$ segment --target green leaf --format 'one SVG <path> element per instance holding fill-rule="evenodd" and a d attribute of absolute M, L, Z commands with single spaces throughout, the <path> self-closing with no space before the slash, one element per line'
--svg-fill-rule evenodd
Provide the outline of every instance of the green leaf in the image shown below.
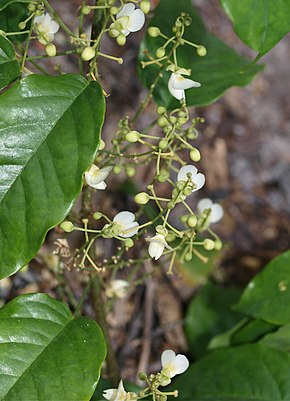
<path fill-rule="evenodd" d="M 0 340 L 0 400 L 5 401 L 54 401 L 84 401 L 89 399 L 93 393 L 99 378 L 101 366 L 106 354 L 106 346 L 102 332 L 94 321 L 85 317 L 74 319 L 69 310 L 64 304 L 44 294 L 31 294 L 17 297 L 0 310 L 0 323 L 1 327 Z"/>
<path fill-rule="evenodd" d="M 201 356 L 205 351 L 210 340 L 214 336 L 232 327 L 242 316 L 238 313 L 231 310 L 231 305 L 235 303 L 239 297 L 241 292 L 238 288 L 222 288 L 210 283 L 202 288 L 197 296 L 193 298 L 189 305 L 185 319 L 185 331 L 188 341 L 191 355 L 196 358 Z"/>
<path fill-rule="evenodd" d="M 19 65 L 16 59 L 14 49 L 10 41 L 1 35 L 0 36 L 0 90 L 4 88 L 18 78 L 20 74 L 20 70 Z"/>
<path fill-rule="evenodd" d="M 189 68 L 192 70 L 191 78 L 201 83 L 201 87 L 186 90 L 186 99 L 189 106 L 205 105 L 213 102 L 221 96 L 229 88 L 233 86 L 244 86 L 251 82 L 257 73 L 263 69 L 261 65 L 248 69 L 246 73 L 241 73 L 249 63 L 249 60 L 241 56 L 223 42 L 208 32 L 196 11 L 193 7 L 190 0 L 161 0 L 159 5 L 155 11 L 154 16 L 150 22 L 150 26 L 156 26 L 160 27 L 161 31 L 168 36 L 172 36 L 171 29 L 176 18 L 183 12 L 188 13 L 192 19 L 192 23 L 190 27 L 186 28 L 186 33 L 184 37 L 189 41 L 206 46 L 208 54 L 204 57 L 199 57 L 193 47 L 186 45 L 179 47 L 177 51 L 178 63 L 180 67 Z M 176 107 L 179 103 L 170 94 L 167 87 L 170 73 L 163 70 L 163 77 L 159 79 L 155 91 L 153 92 L 154 98 L 157 103 L 170 108 Z M 151 56 L 155 57 L 156 49 L 164 44 L 165 40 L 160 37 L 152 38 L 146 35 L 141 45 L 139 57 L 140 61 L 148 61 L 148 58 L 144 52 L 148 51 Z M 139 67 L 139 75 L 142 83 L 149 88 L 157 77 L 160 69 L 157 65 L 151 65 L 143 69 Z"/>
<path fill-rule="evenodd" d="M 28 13 L 26 7 L 26 3 L 28 2 L 5 0 L 0 0 L 0 30 L 7 32 L 18 32 L 20 31 L 18 27 L 19 22 L 26 20 L 28 16 Z M 19 35 L 14 35 L 8 36 L 12 42 L 22 42 L 27 38 L 27 34 L 23 34 Z M 30 20 L 26 26 L 26 30 L 30 28 Z"/>
<path fill-rule="evenodd" d="M 0 0 L 0 12 L 1 12 L 6 8 L 11 5 L 17 3 L 15 4 L 20 3 L 26 3 L 28 4 L 32 1 L 30 0 Z"/>
<path fill-rule="evenodd" d="M 244 291 L 237 305 L 235 305 L 235 309 L 247 315 L 264 320 L 271 324 L 281 325 L 290 322 L 290 251 L 288 251 L 275 258 L 252 280 L 250 282 Z"/>
<path fill-rule="evenodd" d="M 232 334 L 231 339 L 231 344 L 235 345 L 257 341 L 265 335 L 274 331 L 277 330 L 277 326 L 269 324 L 269 323 L 254 319 L 255 320 L 250 320 Z"/>
<path fill-rule="evenodd" d="M 70 210 L 82 187 L 82 174 L 94 160 L 104 116 L 104 100 L 100 86 L 95 82 L 89 83 L 79 75 L 66 75 L 55 77 L 32 75 L 21 81 L 0 96 L 0 152 L 1 156 L 0 169 L 0 278 L 13 274 L 29 261 L 39 249 L 48 230 L 63 220 Z"/>
<path fill-rule="evenodd" d="M 219 348 L 230 347 L 231 343 L 231 339 L 232 335 L 249 321 L 248 317 L 243 319 L 241 320 L 231 328 L 228 330 L 213 337 L 210 341 L 208 345 L 207 350 L 211 350 Z"/>
<path fill-rule="evenodd" d="M 270 347 L 279 349 L 288 352 L 290 352 L 290 324 L 286 324 L 286 325 L 279 328 L 276 332 L 268 334 L 262 338 L 260 342 Z"/>
<path fill-rule="evenodd" d="M 201 360 L 190 366 L 188 370 L 173 382 L 172 389 L 177 389 L 179 392 L 179 401 L 270 401 L 288 401 L 290 398 L 290 356 L 283 352 L 269 348 L 261 344 L 252 344 L 213 351 Z"/>
<path fill-rule="evenodd" d="M 287 0 L 245 0 L 241 1 L 231 0 L 221 0 L 222 5 L 233 23 L 235 31 L 242 41 L 250 47 L 262 54 L 266 53 L 280 41 L 290 30 L 289 24 L 290 16 L 290 2 Z"/>

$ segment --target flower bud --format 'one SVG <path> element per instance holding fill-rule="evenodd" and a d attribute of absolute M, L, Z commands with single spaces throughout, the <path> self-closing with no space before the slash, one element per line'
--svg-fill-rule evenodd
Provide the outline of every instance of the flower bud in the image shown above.
<path fill-rule="evenodd" d="M 142 0 L 139 5 L 141 10 L 142 10 L 144 14 L 148 14 L 148 13 L 150 10 L 150 2 L 147 0 Z"/>
<path fill-rule="evenodd" d="M 161 128 L 166 126 L 167 124 L 168 126 L 168 121 L 166 117 L 162 116 L 160 116 L 157 121 L 157 123 Z"/>
<path fill-rule="evenodd" d="M 93 218 L 96 220 L 98 220 L 102 218 L 103 214 L 99 212 L 96 212 L 93 214 Z"/>
<path fill-rule="evenodd" d="M 163 235 L 165 238 L 168 234 L 168 231 L 167 230 L 164 226 L 160 225 L 159 224 L 156 228 L 156 232 L 159 234 Z"/>
<path fill-rule="evenodd" d="M 81 13 L 84 15 L 88 15 L 91 11 L 91 7 L 87 6 L 85 6 L 81 9 Z"/>
<path fill-rule="evenodd" d="M 215 242 L 212 240 L 207 238 L 207 240 L 206 238 L 203 242 L 203 245 L 204 249 L 208 250 L 209 251 L 214 249 L 215 247 Z"/>
<path fill-rule="evenodd" d="M 173 233 L 169 233 L 166 237 L 166 241 L 169 242 L 171 242 L 175 240 L 176 238 L 176 237 Z"/>
<path fill-rule="evenodd" d="M 119 12 L 119 8 L 118 7 L 114 7 L 114 6 L 110 8 L 110 13 L 111 15 L 115 15 Z"/>
<path fill-rule="evenodd" d="M 201 155 L 198 149 L 197 148 L 193 148 L 192 150 L 191 148 L 190 155 L 190 159 L 195 162 L 196 162 L 200 161 L 201 157 Z"/>
<path fill-rule="evenodd" d="M 149 195 L 145 192 L 142 192 L 138 194 L 134 197 L 135 202 L 138 204 L 144 204 L 148 203 L 148 202 L 150 199 Z"/>
<path fill-rule="evenodd" d="M 35 4 L 31 3 L 29 3 L 27 7 L 28 11 L 31 13 L 35 11 L 36 9 L 36 8 Z"/>
<path fill-rule="evenodd" d="M 18 28 L 21 30 L 25 29 L 26 25 L 26 22 L 23 21 L 18 24 Z"/>
<path fill-rule="evenodd" d="M 117 44 L 120 46 L 124 46 L 126 42 L 126 36 L 123 34 L 119 34 L 116 39 Z"/>
<path fill-rule="evenodd" d="M 54 57 L 56 54 L 56 48 L 54 44 L 50 43 L 46 46 L 45 51 L 46 49 L 46 54 L 50 57 Z"/>
<path fill-rule="evenodd" d="M 140 133 L 139 132 L 134 130 L 135 131 L 131 131 L 125 135 L 125 139 L 129 142 L 133 143 L 138 141 L 140 137 Z"/>
<path fill-rule="evenodd" d="M 202 57 L 204 57 L 207 53 L 207 51 L 205 47 L 201 45 L 199 46 L 198 46 L 197 50 L 197 54 Z"/>
<path fill-rule="evenodd" d="M 60 227 L 66 232 L 68 232 L 68 233 L 73 231 L 74 229 L 74 225 L 69 221 L 65 221 L 61 223 Z"/>
<path fill-rule="evenodd" d="M 161 150 L 167 149 L 166 148 L 168 145 L 168 141 L 167 139 L 164 139 L 160 140 L 158 145 Z"/>
<path fill-rule="evenodd" d="M 147 374 L 144 372 L 140 372 L 139 374 L 138 372 L 138 377 L 140 381 L 145 381 L 147 378 Z"/>
<path fill-rule="evenodd" d="M 192 254 L 190 253 L 186 253 L 184 257 L 185 261 L 189 262 L 189 260 L 190 262 L 192 258 Z"/>
<path fill-rule="evenodd" d="M 133 177 L 135 174 L 135 167 L 131 165 L 126 165 L 125 168 L 125 172 L 128 177 Z"/>
<path fill-rule="evenodd" d="M 157 58 L 161 58 L 165 55 L 165 51 L 164 47 L 161 47 L 157 49 L 156 52 L 156 56 Z"/>
<path fill-rule="evenodd" d="M 117 175 L 118 173 L 119 175 L 121 171 L 121 169 L 122 171 L 121 166 L 117 165 L 115 167 L 114 165 L 113 172 Z"/>
<path fill-rule="evenodd" d="M 124 242 L 125 246 L 129 248 L 133 247 L 134 246 L 134 242 L 131 238 L 127 238 Z"/>
<path fill-rule="evenodd" d="M 196 227 L 197 223 L 197 217 L 195 215 L 191 215 L 188 219 L 187 221 L 187 225 L 191 228 L 192 228 Z"/>
<path fill-rule="evenodd" d="M 158 106 L 157 110 L 157 114 L 160 115 L 162 115 L 166 113 L 166 109 L 162 106 Z"/>
<path fill-rule="evenodd" d="M 160 29 L 157 27 L 149 27 L 148 30 L 148 35 L 152 37 L 158 37 L 160 34 Z"/>
<path fill-rule="evenodd" d="M 223 246 L 222 242 L 218 240 L 218 241 L 215 242 L 215 249 L 217 250 L 221 250 Z"/>
<path fill-rule="evenodd" d="M 163 169 L 161 169 L 160 172 L 157 177 L 157 180 L 162 183 L 166 181 L 167 180 L 169 176 L 169 172 L 167 170 Z"/>
<path fill-rule="evenodd" d="M 43 10 L 39 10 L 39 9 L 35 11 L 35 16 L 42 16 L 43 14 Z"/>
<path fill-rule="evenodd" d="M 83 51 L 81 55 L 82 60 L 87 61 L 88 61 L 94 58 L 96 52 L 95 48 L 91 47 L 86 47 Z"/>

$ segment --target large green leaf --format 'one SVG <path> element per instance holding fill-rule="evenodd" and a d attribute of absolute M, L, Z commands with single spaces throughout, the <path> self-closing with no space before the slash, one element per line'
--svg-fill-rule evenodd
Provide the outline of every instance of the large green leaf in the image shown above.
<path fill-rule="evenodd" d="M 201 360 L 190 366 L 188 370 L 173 382 L 170 388 L 179 390 L 179 401 L 268 401 L 286 401 L 290 400 L 290 356 L 283 352 L 269 348 L 261 344 L 252 344 L 213 351 Z"/>
<path fill-rule="evenodd" d="M 83 317 L 74 320 L 69 310 L 64 304 L 44 294 L 23 295 L 16 298 L 0 310 L 0 400 L 5 401 L 87 401 L 93 393 L 99 378 L 101 365 L 106 355 L 106 346 L 102 332 L 98 326 L 93 320 Z"/>
<path fill-rule="evenodd" d="M 261 342 L 266 345 L 273 348 L 277 348 L 287 352 L 290 352 L 290 324 L 286 324 L 286 325 L 281 327 L 276 331 L 274 333 L 270 333 L 263 337 L 260 342 Z"/>
<path fill-rule="evenodd" d="M 290 251 L 288 251 L 275 258 L 265 267 L 263 271 L 254 278 L 248 285 L 242 295 L 237 305 L 235 305 L 235 309 L 253 317 L 264 320 L 272 324 L 281 325 L 290 322 Z"/>
<path fill-rule="evenodd" d="M 233 0 L 221 0 L 222 5 L 233 23 L 235 31 L 242 41 L 261 54 L 264 54 L 277 44 L 290 30 L 289 22 L 290 18 L 290 4 L 289 0 L 245 0 L 241 1 Z"/>
<path fill-rule="evenodd" d="M 211 338 L 216 335 L 232 327 L 242 316 L 238 313 L 231 310 L 231 305 L 237 302 L 241 292 L 238 288 L 222 288 L 211 283 L 209 283 L 201 289 L 198 295 L 192 299 L 186 314 L 185 323 L 185 330 L 188 341 L 191 354 L 196 358 L 200 356 L 204 353 Z"/>
<path fill-rule="evenodd" d="M 0 30 L 7 32 L 19 32 L 18 23 L 27 19 L 28 14 L 26 6 L 27 1 L 22 1 L 4 0 L 0 0 Z M 20 35 L 13 35 L 9 37 L 12 42 L 20 42 L 26 39 L 27 34 L 22 34 Z M 25 28 L 29 30 L 30 24 L 30 20 Z"/>
<path fill-rule="evenodd" d="M 48 229 L 56 225 L 67 215 L 82 187 L 82 174 L 92 162 L 99 142 L 100 129 L 104 119 L 104 101 L 101 88 L 97 82 L 89 83 L 79 75 L 67 75 L 52 77 L 33 75 L 21 81 L 0 96 L 0 202 L 0 278 L 10 275 L 27 263 L 35 254 L 39 248 Z"/>
<path fill-rule="evenodd" d="M 156 8 L 154 16 L 150 22 L 150 26 L 158 26 L 165 35 L 172 36 L 171 29 L 176 18 L 183 12 L 189 13 L 192 19 L 192 23 L 190 27 L 186 28 L 185 38 L 198 44 L 202 44 L 206 46 L 208 53 L 205 57 L 199 57 L 196 53 L 193 47 L 186 45 L 180 47 L 177 52 L 179 67 L 192 68 L 192 79 L 201 83 L 201 87 L 190 89 L 186 91 L 187 105 L 205 105 L 214 101 L 218 98 L 229 88 L 233 86 L 243 86 L 249 83 L 260 70 L 264 69 L 261 65 L 248 69 L 246 73 L 241 73 L 249 63 L 249 60 L 239 55 L 232 49 L 207 31 L 202 21 L 196 11 L 193 7 L 190 0 L 161 0 L 159 6 Z M 167 87 L 170 74 L 164 70 L 162 79 L 160 78 L 153 94 L 156 102 L 172 108 L 179 104 L 170 94 Z M 151 56 L 155 57 L 155 53 L 156 49 L 163 45 L 165 41 L 159 37 L 153 38 L 146 35 L 141 45 L 139 59 L 144 61 L 148 61 L 148 56 L 143 52 L 147 50 Z M 146 66 L 146 69 L 139 68 L 139 75 L 143 84 L 149 88 L 158 75 L 160 69 L 156 65 Z"/>
<path fill-rule="evenodd" d="M 2 89 L 18 78 L 20 74 L 20 70 L 19 65 L 16 59 L 14 49 L 10 41 L 4 37 L 5 36 L 0 35 L 0 90 Z"/>
<path fill-rule="evenodd" d="M 254 319 L 252 319 L 247 322 L 241 327 L 232 334 L 231 339 L 231 344 L 235 345 L 240 344 L 258 341 L 261 338 L 265 335 L 274 331 L 277 330 L 278 327 L 263 321 Z"/>

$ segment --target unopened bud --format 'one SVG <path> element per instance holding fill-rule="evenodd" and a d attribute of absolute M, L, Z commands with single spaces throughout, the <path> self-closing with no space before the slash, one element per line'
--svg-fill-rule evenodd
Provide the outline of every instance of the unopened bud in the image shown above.
<path fill-rule="evenodd" d="M 190 159 L 195 162 L 196 162 L 200 161 L 201 157 L 201 155 L 198 149 L 197 148 L 193 148 L 192 150 L 191 148 L 190 155 Z"/>
<path fill-rule="evenodd" d="M 111 7 L 110 9 L 110 13 L 111 15 L 115 15 L 119 12 L 119 8 L 117 7 Z"/>
<path fill-rule="evenodd" d="M 134 197 L 135 202 L 138 204 L 144 204 L 148 203 L 148 202 L 150 199 L 149 195 L 145 192 L 142 192 L 138 194 Z"/>
<path fill-rule="evenodd" d="M 32 13 L 33 12 L 36 10 L 36 6 L 32 3 L 28 3 L 30 4 L 27 6 L 28 11 Z"/>
<path fill-rule="evenodd" d="M 158 145 L 161 150 L 167 149 L 166 148 L 168 145 L 168 141 L 167 139 L 164 139 L 160 140 Z"/>
<path fill-rule="evenodd" d="M 150 10 L 150 2 L 147 0 L 142 0 L 139 5 L 141 10 L 142 10 L 144 14 L 148 14 L 148 13 Z"/>
<path fill-rule="evenodd" d="M 157 114 L 160 115 L 162 115 L 166 113 L 166 109 L 162 106 L 158 106 L 157 110 Z"/>
<path fill-rule="evenodd" d="M 165 51 L 164 47 L 161 47 L 157 49 L 156 52 L 156 56 L 157 58 L 161 58 L 165 55 Z"/>
<path fill-rule="evenodd" d="M 87 61 L 88 61 L 94 58 L 96 52 L 95 48 L 91 47 L 86 47 L 83 51 L 81 55 L 82 60 Z"/>
<path fill-rule="evenodd" d="M 103 214 L 99 212 L 96 212 L 93 214 L 93 218 L 96 220 L 98 220 L 102 218 Z"/>
<path fill-rule="evenodd" d="M 54 44 L 50 43 L 47 45 L 46 46 L 45 50 L 47 55 L 50 57 L 54 57 L 56 54 L 56 48 Z"/>
<path fill-rule="evenodd" d="M 222 242 L 219 240 L 218 239 L 215 243 L 215 249 L 217 250 L 221 250 L 223 246 Z"/>
<path fill-rule="evenodd" d="M 192 254 L 190 253 L 186 253 L 184 257 L 185 261 L 189 262 L 189 260 L 190 262 L 192 258 Z"/>
<path fill-rule="evenodd" d="M 161 33 L 159 28 L 157 27 L 150 27 L 149 26 L 148 31 L 149 36 L 154 37 L 158 37 L 160 34 Z"/>
<path fill-rule="evenodd" d="M 135 131 L 131 131 L 125 135 L 125 139 L 129 142 L 133 143 L 138 141 L 140 137 L 140 133 L 139 132 L 134 130 Z"/>
<path fill-rule="evenodd" d="M 131 238 L 127 238 L 124 242 L 125 246 L 129 248 L 133 247 L 134 246 L 134 242 Z"/>
<path fill-rule="evenodd" d="M 25 29 L 26 25 L 26 22 L 23 21 L 18 24 L 18 28 L 21 30 Z"/>
<path fill-rule="evenodd" d="M 196 227 L 197 223 L 197 217 L 195 215 L 191 215 L 188 219 L 187 221 L 187 225 L 191 228 L 192 228 Z"/>
<path fill-rule="evenodd" d="M 68 233 L 73 231 L 74 229 L 74 225 L 69 221 L 65 221 L 61 223 L 60 227 L 66 232 L 68 232 Z"/>
<path fill-rule="evenodd" d="M 120 173 L 122 169 L 120 165 L 115 165 L 117 166 L 114 166 L 113 170 L 114 174 L 120 174 Z"/>
<path fill-rule="evenodd" d="M 81 10 L 82 14 L 84 15 L 88 15 L 91 11 L 91 7 L 88 6 L 84 6 Z"/>
<path fill-rule="evenodd" d="M 203 245 L 204 249 L 208 250 L 209 251 L 214 249 L 215 247 L 215 242 L 212 240 L 207 238 L 207 240 L 206 238 L 203 242 Z"/>
<path fill-rule="evenodd" d="M 135 167 L 131 165 L 126 165 L 125 168 L 125 172 L 128 177 L 133 177 L 135 174 Z"/>
<path fill-rule="evenodd" d="M 207 51 L 205 47 L 201 45 L 199 46 L 198 46 L 197 50 L 197 54 L 202 57 L 204 57 L 207 53 Z"/>
<path fill-rule="evenodd" d="M 145 381 L 147 378 L 147 374 L 144 372 L 140 372 L 139 374 L 138 372 L 138 377 L 140 381 Z"/>
<path fill-rule="evenodd" d="M 116 39 L 117 44 L 120 46 L 124 46 L 126 42 L 126 36 L 123 34 L 119 34 Z"/>
<path fill-rule="evenodd" d="M 162 116 L 160 116 L 157 121 L 157 123 L 161 128 L 166 126 L 167 124 L 168 126 L 168 119 L 167 121 L 166 117 Z"/>

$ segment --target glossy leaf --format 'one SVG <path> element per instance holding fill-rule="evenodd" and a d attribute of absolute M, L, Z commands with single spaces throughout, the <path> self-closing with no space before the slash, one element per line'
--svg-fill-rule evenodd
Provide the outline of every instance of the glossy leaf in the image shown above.
<path fill-rule="evenodd" d="M 100 131 L 104 116 L 104 101 L 101 88 L 97 82 L 90 83 L 78 75 L 67 75 L 52 77 L 33 75 L 21 81 L 0 96 L 0 152 L 1 156 L 0 173 L 0 278 L 10 275 L 18 270 L 33 257 L 41 245 L 47 231 L 65 218 L 71 208 L 82 187 L 82 175 L 92 162 L 99 142 Z"/>
<path fill-rule="evenodd" d="M 5 32 L 19 32 L 18 24 L 22 21 L 26 20 L 28 16 L 27 7 L 27 1 L 22 1 L 4 0 L 0 0 L 0 30 L 3 30 Z M 27 38 L 27 34 L 23 34 L 19 35 L 14 35 L 8 37 L 13 42 L 22 42 Z M 27 24 L 26 29 L 29 29 L 30 25 L 30 20 Z"/>
<path fill-rule="evenodd" d="M 288 352 L 290 352 L 290 324 L 286 324 L 273 333 L 270 333 L 266 335 L 262 338 L 260 342 L 270 347 L 279 349 Z"/>
<path fill-rule="evenodd" d="M 290 30 L 289 22 L 290 18 L 290 2 L 287 0 L 245 0 L 241 1 L 231 0 L 220 0 L 226 12 L 233 23 L 235 31 L 242 41 L 250 47 L 262 54 L 264 54 L 277 44 Z"/>
<path fill-rule="evenodd" d="M 191 354 L 194 358 L 199 357 L 204 353 L 211 338 L 216 335 L 232 327 L 242 316 L 238 313 L 231 310 L 231 305 L 235 303 L 239 297 L 241 291 L 236 288 L 222 288 L 211 283 L 209 283 L 201 289 L 197 296 L 194 297 L 189 305 L 185 319 L 185 330 L 188 341 Z"/>
<path fill-rule="evenodd" d="M 277 326 L 264 322 L 260 320 L 252 319 L 246 323 L 232 334 L 231 339 L 231 344 L 235 345 L 252 342 L 258 341 L 260 339 L 265 335 L 274 331 L 277 330 Z"/>
<path fill-rule="evenodd" d="M 74 319 L 69 310 L 64 304 L 44 294 L 31 294 L 17 297 L 0 310 L 0 361 L 0 400 L 5 401 L 46 401 L 50 400 L 65 401 L 84 401 L 89 399 L 93 393 L 99 378 L 101 366 L 106 354 L 106 346 L 102 332 L 98 326 L 93 320 L 83 317 Z"/>
<path fill-rule="evenodd" d="M 266 266 L 262 272 L 252 279 L 244 291 L 237 305 L 235 305 L 235 309 L 248 315 L 265 321 L 272 324 L 281 325 L 290 322 L 290 251 L 288 251 L 275 258 Z"/>
<path fill-rule="evenodd" d="M 16 59 L 14 49 L 11 43 L 8 39 L 1 35 L 0 36 L 0 90 L 7 86 L 18 78 L 20 74 L 20 70 L 19 65 Z"/>
<path fill-rule="evenodd" d="M 172 36 L 171 29 L 176 18 L 183 12 L 188 13 L 192 19 L 192 24 L 186 30 L 185 38 L 190 41 L 206 46 L 208 52 L 205 57 L 199 57 L 193 47 L 186 45 L 179 47 L 177 51 L 178 65 L 185 68 L 190 68 L 192 71 L 191 79 L 201 83 L 201 87 L 186 90 L 186 99 L 189 106 L 205 105 L 213 102 L 221 96 L 229 88 L 233 86 L 243 86 L 249 83 L 254 78 L 257 73 L 263 69 L 261 65 L 248 69 L 246 73 L 241 73 L 249 63 L 249 60 L 241 56 L 223 42 L 208 32 L 192 4 L 191 0 L 161 0 L 159 5 L 155 11 L 154 16 L 150 22 L 150 26 L 158 26 L 166 36 Z M 172 108 L 179 104 L 177 100 L 173 99 L 168 90 L 168 81 L 170 76 L 170 72 L 162 71 L 164 77 L 160 78 L 153 93 L 155 101 L 159 104 Z M 141 45 L 139 57 L 141 61 L 149 61 L 148 52 L 151 57 L 155 57 L 156 49 L 163 45 L 166 41 L 159 37 L 153 38 L 146 35 Z M 160 70 L 156 65 L 147 66 L 144 70 L 139 66 L 139 75 L 142 83 L 149 88 L 157 77 Z"/>
<path fill-rule="evenodd" d="M 205 357 L 196 363 L 190 366 L 189 369 L 174 381 L 171 388 L 179 391 L 179 401 L 186 401 L 283 401 L 288 401 L 290 398 L 290 356 L 283 352 L 269 348 L 261 344 L 252 344 L 213 351 Z"/>
<path fill-rule="evenodd" d="M 230 329 L 215 336 L 211 339 L 208 345 L 207 350 L 212 350 L 220 348 L 229 347 L 231 344 L 231 339 L 232 335 L 247 323 L 251 319 L 245 318 L 241 320 L 231 328 Z"/>

